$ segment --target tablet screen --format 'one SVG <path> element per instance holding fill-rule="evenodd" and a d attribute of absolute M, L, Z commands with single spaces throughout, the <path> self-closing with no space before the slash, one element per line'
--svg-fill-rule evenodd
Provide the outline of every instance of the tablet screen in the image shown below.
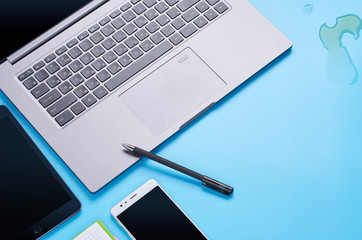
<path fill-rule="evenodd" d="M 37 222 L 71 200 L 71 198 L 46 166 L 39 155 L 34 149 L 29 141 L 17 127 L 9 116 L 0 117 L 0 157 L 1 161 L 0 174 L 0 208 L 2 221 L 1 228 L 1 239 L 12 239 L 18 232 L 30 227 Z"/>

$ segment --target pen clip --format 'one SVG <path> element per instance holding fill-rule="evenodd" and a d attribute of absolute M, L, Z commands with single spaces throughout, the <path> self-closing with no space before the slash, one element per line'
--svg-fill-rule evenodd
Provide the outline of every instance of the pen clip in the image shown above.
<path fill-rule="evenodd" d="M 233 193 L 233 188 L 229 186 L 215 180 L 209 177 L 205 176 L 204 176 L 202 180 L 202 185 L 206 187 L 210 188 L 219 192 L 223 194 L 228 196 Z"/>

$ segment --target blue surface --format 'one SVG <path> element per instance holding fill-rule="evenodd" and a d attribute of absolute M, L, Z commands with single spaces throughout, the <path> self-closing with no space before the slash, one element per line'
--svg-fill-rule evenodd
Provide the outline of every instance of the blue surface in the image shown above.
<path fill-rule="evenodd" d="M 9 107 L 83 204 L 82 211 L 42 239 L 71 239 L 97 220 L 101 220 L 118 239 L 130 239 L 110 215 L 110 209 L 131 192 L 151 178 L 156 179 L 160 184 L 204 233 L 211 239 L 330 239 L 362 239 L 362 147 L 362 81 L 361 77 L 352 85 L 336 83 L 327 78 L 326 65 L 328 52 L 319 38 L 319 29 L 325 23 L 330 27 L 334 27 L 337 18 L 352 13 L 362 18 L 362 2 L 355 0 L 338 1 L 334 0 L 289 1 L 250 0 L 252 4 L 287 36 L 294 42 L 294 48 L 267 67 L 216 105 L 213 109 L 156 149 L 156 153 L 233 186 L 236 190 L 232 197 L 226 197 L 201 187 L 198 182 L 148 160 L 143 160 L 116 179 L 96 194 L 89 193 L 86 189 L 4 96 L 0 94 L 0 101 Z M 362 75 L 362 37 L 355 40 L 351 34 L 346 33 L 342 40 L 357 71 Z"/>

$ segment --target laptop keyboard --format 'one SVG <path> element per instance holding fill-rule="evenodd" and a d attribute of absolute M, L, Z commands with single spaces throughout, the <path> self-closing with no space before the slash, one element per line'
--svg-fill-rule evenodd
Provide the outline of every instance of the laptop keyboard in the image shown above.
<path fill-rule="evenodd" d="M 39 103 L 60 126 L 64 126 L 83 112 L 105 98 L 109 94 L 135 75 L 161 57 L 166 53 L 197 33 L 226 12 L 230 8 L 220 0 L 132 0 L 121 6 L 58 49 L 18 76 L 18 78 Z"/>

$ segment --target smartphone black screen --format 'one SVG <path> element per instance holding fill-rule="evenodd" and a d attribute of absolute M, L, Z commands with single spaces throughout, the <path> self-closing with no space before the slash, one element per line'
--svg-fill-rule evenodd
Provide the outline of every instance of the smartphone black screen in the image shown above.
<path fill-rule="evenodd" d="M 179 209 L 167 195 L 163 192 L 161 188 L 157 186 L 130 207 L 123 212 L 117 217 L 137 240 L 148 239 L 191 239 L 195 240 L 202 239 L 206 239 L 203 235 L 194 225 Z"/>

